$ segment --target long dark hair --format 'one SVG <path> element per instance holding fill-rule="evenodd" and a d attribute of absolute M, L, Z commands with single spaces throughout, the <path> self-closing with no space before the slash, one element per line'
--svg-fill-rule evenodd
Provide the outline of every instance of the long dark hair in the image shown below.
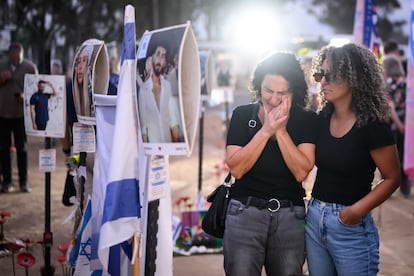
<path fill-rule="evenodd" d="M 356 124 L 358 127 L 366 125 L 369 121 L 378 121 L 385 122 L 389 120 L 389 109 L 381 66 L 372 52 L 364 46 L 353 43 L 349 43 L 341 47 L 325 47 L 320 50 L 318 54 L 314 57 L 312 65 L 312 73 L 320 72 L 324 60 L 328 61 L 329 70 L 333 75 L 333 79 L 342 80 L 348 82 L 352 90 L 352 95 L 351 108 L 356 114 L 357 119 Z M 333 112 L 333 105 L 324 100 L 322 92 L 321 96 L 323 100 L 319 111 L 329 114 Z"/>
<path fill-rule="evenodd" d="M 256 100 L 261 100 L 261 85 L 264 79 L 265 75 L 269 74 L 272 75 L 279 75 L 286 79 L 289 84 L 289 88 L 293 95 L 292 104 L 304 108 L 306 107 L 308 102 L 307 89 L 308 89 L 303 70 L 299 61 L 293 53 L 287 52 L 274 52 L 263 59 L 256 65 L 251 78 L 249 87 L 250 91 L 254 93 Z"/>

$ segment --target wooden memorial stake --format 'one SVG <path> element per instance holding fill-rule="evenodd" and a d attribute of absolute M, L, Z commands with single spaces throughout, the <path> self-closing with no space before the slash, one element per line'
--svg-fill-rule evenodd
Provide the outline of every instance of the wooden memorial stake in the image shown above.
<path fill-rule="evenodd" d="M 134 251 L 133 254 L 133 276 L 139 276 L 140 274 L 140 253 L 139 255 L 140 249 L 140 236 L 136 235 L 134 235 L 133 244 Z"/>

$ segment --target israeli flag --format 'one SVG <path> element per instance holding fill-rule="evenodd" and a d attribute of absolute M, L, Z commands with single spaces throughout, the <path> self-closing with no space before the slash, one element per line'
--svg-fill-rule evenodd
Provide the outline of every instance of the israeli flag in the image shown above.
<path fill-rule="evenodd" d="M 92 232 L 91 217 L 91 200 L 88 198 L 87 206 L 84 212 L 81 226 L 81 230 L 77 239 L 79 239 L 79 248 L 78 257 L 76 261 L 74 276 L 86 275 L 90 274 L 90 270 L 91 248 L 91 236 Z"/>
<path fill-rule="evenodd" d="M 90 275 L 90 267 L 89 267 L 91 256 L 91 236 L 92 232 L 91 219 L 91 201 L 88 196 L 88 199 L 85 210 L 75 236 L 75 242 L 73 246 L 68 251 L 68 261 L 71 267 L 75 268 L 75 272 L 74 275 Z"/>
<path fill-rule="evenodd" d="M 136 74 L 135 43 L 136 39 L 135 30 L 135 8 L 129 4 L 125 9 L 124 32 L 120 77 L 119 81 L 112 149 L 106 189 L 103 193 L 104 203 L 103 202 L 102 224 L 100 229 L 98 255 L 104 271 L 108 271 L 111 275 L 130 275 L 125 270 L 125 260 L 121 256 L 125 253 L 130 259 L 132 254 L 131 239 L 134 235 L 140 235 L 140 223 L 141 211 L 139 181 L 139 162 L 143 162 L 144 155 L 142 149 L 139 153 L 139 132 L 137 110 L 136 87 Z"/>

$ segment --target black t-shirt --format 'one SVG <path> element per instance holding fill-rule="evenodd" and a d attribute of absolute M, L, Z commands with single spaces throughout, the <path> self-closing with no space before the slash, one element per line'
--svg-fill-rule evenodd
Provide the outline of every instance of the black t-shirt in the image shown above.
<path fill-rule="evenodd" d="M 284 161 L 276 140 L 269 139 L 263 151 L 254 165 L 242 178 L 237 180 L 232 188 L 232 198 L 244 198 L 252 196 L 264 199 L 276 198 L 279 199 L 288 199 L 293 201 L 295 205 L 303 205 L 304 190 L 301 183 L 297 182 Z M 252 138 L 262 126 L 256 111 L 252 118 L 253 104 L 238 106 L 234 111 L 229 126 L 227 138 L 227 145 L 232 145 L 245 146 Z M 298 107 L 292 107 L 287 125 L 287 130 L 296 146 L 302 143 L 315 143 L 316 139 L 316 114 L 311 111 L 306 111 Z"/>
<path fill-rule="evenodd" d="M 343 204 L 344 205 L 351 205 L 363 197 L 370 192 L 376 166 L 370 155 L 370 151 L 385 146 L 395 144 L 389 125 L 385 123 L 375 122 L 368 123 L 366 126 L 358 128 L 354 125 L 350 131 L 341 138 L 333 137 L 330 132 L 330 118 L 321 114 L 318 117 L 318 123 L 320 130 L 316 145 L 316 165 L 318 169 L 316 178 L 312 193 L 313 197 L 326 202 Z"/>

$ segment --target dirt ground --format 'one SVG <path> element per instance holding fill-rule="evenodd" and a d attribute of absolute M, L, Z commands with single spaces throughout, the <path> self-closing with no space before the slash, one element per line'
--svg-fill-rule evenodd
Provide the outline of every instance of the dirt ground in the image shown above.
<path fill-rule="evenodd" d="M 13 242 L 17 240 L 30 240 L 29 250 L 36 258 L 36 264 L 28 270 L 30 275 L 40 275 L 40 269 L 44 264 L 44 258 L 41 244 L 37 243 L 43 240 L 43 233 L 45 229 L 45 174 L 39 171 L 38 153 L 40 149 L 44 149 L 44 138 L 28 136 L 29 156 L 29 185 L 31 189 L 31 193 L 20 193 L 18 186 L 18 180 L 16 160 L 15 154 L 12 154 L 13 162 L 13 186 L 9 194 L 0 194 L 0 212 L 10 212 L 11 214 L 4 225 L 4 240 Z M 53 139 L 56 150 L 56 171 L 51 173 L 51 228 L 54 243 L 51 249 L 51 263 L 55 268 L 55 275 L 63 275 L 61 264 L 56 259 L 61 253 L 58 249 L 59 245 L 69 241 L 73 225 L 69 217 L 75 207 L 65 207 L 61 202 L 66 173 L 65 160 L 59 139 Z M 218 183 L 223 178 L 222 163 L 224 156 L 224 131 L 220 112 L 215 111 L 206 113 L 204 121 L 204 139 L 202 168 L 203 172 L 202 189 L 206 196 Z M 199 157 L 198 134 L 191 157 L 170 157 L 170 179 L 172 190 L 173 213 L 178 216 L 183 207 L 173 204 L 181 195 L 190 197 L 188 203 L 195 203 L 198 192 Z M 0 275 L 13 275 L 13 264 L 11 255 L 1 254 L 0 259 Z M 15 275 L 25 275 L 24 268 L 15 262 Z"/>
<path fill-rule="evenodd" d="M 29 269 L 29 275 L 40 275 L 40 269 L 44 264 L 42 247 L 38 242 L 42 240 L 45 227 L 45 174 L 40 172 L 38 168 L 38 150 L 44 148 L 44 138 L 28 137 L 29 155 L 29 183 L 32 193 L 21 193 L 16 191 L 5 194 L 0 194 L 0 212 L 10 212 L 11 216 L 4 225 L 4 237 L 6 241 L 25 240 L 30 239 L 29 250 L 36 258 L 36 264 Z M 380 276 L 396 275 L 403 276 L 413 275 L 414 271 L 414 237 L 413 233 L 414 229 L 414 195 L 404 199 L 397 190 L 393 197 L 373 212 L 379 228 L 381 237 L 381 249 Z M 204 123 L 202 172 L 202 191 L 205 196 L 214 189 L 225 176 L 223 164 L 224 154 L 224 132 L 222 110 L 214 109 L 205 113 Z M 63 275 L 61 264 L 55 259 L 62 253 L 57 249 L 59 245 L 67 242 L 70 237 L 72 229 L 72 222 L 68 218 L 72 211 L 73 207 L 65 207 L 61 202 L 66 171 L 64 155 L 61 151 L 60 141 L 55 138 L 55 143 L 57 163 L 56 171 L 51 173 L 51 227 L 54 242 L 51 252 L 51 263 L 55 268 L 55 276 Z M 173 214 L 179 215 L 183 208 L 173 204 L 181 195 L 190 197 L 189 203 L 195 203 L 198 192 L 199 158 L 198 136 L 191 157 L 170 157 L 170 180 L 172 192 Z M 199 275 L 204 276 L 218 276 L 224 275 L 222 267 L 223 259 L 221 254 L 213 254 L 185 257 L 175 257 L 173 264 L 174 275 L 181 276 Z M 0 276 L 8 276 L 13 275 L 13 264 L 11 255 L 0 256 Z M 15 275 L 26 275 L 23 267 L 15 263 Z M 13 177 L 15 187 L 17 187 L 17 173 L 14 154 Z"/>

